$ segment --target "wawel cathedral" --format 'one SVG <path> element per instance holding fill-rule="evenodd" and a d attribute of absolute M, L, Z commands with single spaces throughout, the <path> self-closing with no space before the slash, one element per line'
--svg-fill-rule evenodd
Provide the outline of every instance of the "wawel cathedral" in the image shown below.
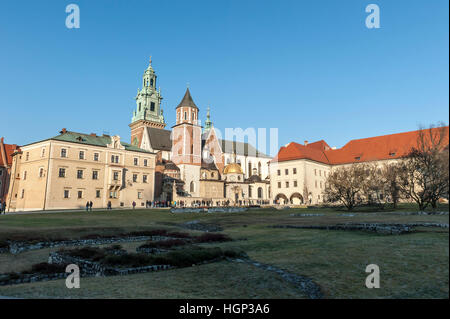
<path fill-rule="evenodd" d="M 157 76 L 150 62 L 142 77 L 142 88 L 137 91 L 136 106 L 130 123 L 131 135 L 130 143 L 125 142 L 118 136 L 79 133 L 62 128 L 59 135 L 25 145 L 5 144 L 4 139 L 0 138 L 0 199 L 7 207 L 7 212 L 70 209 L 83 208 L 87 202 L 92 202 L 95 208 L 119 208 L 132 207 L 145 208 L 148 201 L 165 201 L 178 206 L 269 205 L 316 205 L 324 203 L 324 192 L 329 174 L 336 168 L 365 162 L 381 166 L 402 160 L 417 143 L 421 131 L 414 131 L 352 140 L 339 149 L 330 146 L 323 140 L 310 143 L 306 141 L 302 144 L 293 142 L 281 147 L 273 159 L 246 143 L 221 139 L 212 122 L 208 107 L 204 126 L 200 125 L 199 110 L 188 88 L 172 115 L 176 125 L 167 130 L 161 103 L 162 99 L 161 92 L 157 87 Z M 432 129 L 437 134 L 445 134 L 444 144 L 448 150 L 449 126 Z"/>
<path fill-rule="evenodd" d="M 268 204 L 271 196 L 270 191 L 269 164 L 271 158 L 255 149 L 251 144 L 241 142 L 219 139 L 210 117 L 210 108 L 207 109 L 207 116 L 204 127 L 200 125 L 199 114 L 199 108 L 194 101 L 188 87 L 173 115 L 177 119 L 171 130 L 166 129 L 166 125 L 161 104 L 162 98 L 160 89 L 157 89 L 157 77 L 151 62 L 144 73 L 142 80 L 142 89 L 138 90 L 136 97 L 136 108 L 133 112 L 130 128 L 132 145 L 156 154 L 155 181 L 155 200 L 174 201 L 182 205 L 237 205 Z"/>

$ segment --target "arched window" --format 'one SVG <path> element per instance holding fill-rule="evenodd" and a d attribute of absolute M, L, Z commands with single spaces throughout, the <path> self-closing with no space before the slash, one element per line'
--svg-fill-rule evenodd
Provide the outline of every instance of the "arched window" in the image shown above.
<path fill-rule="evenodd" d="M 263 190 L 260 186 L 258 189 L 258 197 L 260 200 L 263 196 Z"/>
<path fill-rule="evenodd" d="M 250 161 L 248 164 L 248 176 L 251 176 L 252 174 L 252 165 Z"/>
<path fill-rule="evenodd" d="M 139 101 L 139 104 L 138 109 L 140 113 L 141 110 L 141 103 Z"/>
<path fill-rule="evenodd" d="M 258 174 L 261 178 L 262 171 L 261 173 L 261 162 L 258 162 Z"/>
<path fill-rule="evenodd" d="M 195 183 L 192 181 L 191 180 L 190 186 L 190 190 L 191 194 L 193 192 L 195 192 Z"/>
<path fill-rule="evenodd" d="M 184 112 L 184 120 L 187 120 L 187 112 Z"/>
<path fill-rule="evenodd" d="M 153 79 L 151 79 L 150 82 L 150 86 L 153 87 Z"/>
<path fill-rule="evenodd" d="M 252 196 L 252 186 L 249 186 L 249 192 L 248 197 L 251 198 Z"/>

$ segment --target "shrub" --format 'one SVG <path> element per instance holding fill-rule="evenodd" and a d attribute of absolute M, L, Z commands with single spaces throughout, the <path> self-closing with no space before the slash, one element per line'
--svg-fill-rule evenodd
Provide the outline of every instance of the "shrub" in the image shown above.
<path fill-rule="evenodd" d="M 154 229 L 156 230 L 151 230 L 137 231 L 131 232 L 124 235 L 133 236 L 166 236 L 167 234 L 167 230 L 161 229 Z"/>
<path fill-rule="evenodd" d="M 223 251 L 219 248 L 216 247 L 212 248 L 193 248 L 174 251 L 165 254 L 159 255 L 154 257 L 156 264 L 168 264 L 177 267 L 187 267 L 201 262 L 208 261 L 219 258 L 223 257 Z"/>
<path fill-rule="evenodd" d="M 50 264 L 45 262 L 43 263 L 33 264 L 30 272 L 27 271 L 26 273 L 34 273 L 47 274 L 60 273 L 64 273 L 66 268 L 66 265 L 58 264 Z"/>
<path fill-rule="evenodd" d="M 173 247 L 178 246 L 186 245 L 186 241 L 179 239 L 168 239 L 170 240 L 156 241 L 150 241 L 140 246 L 140 248 L 156 248 L 169 249 Z"/>
<path fill-rule="evenodd" d="M 125 255 L 118 255 L 120 256 L 114 255 L 106 256 L 100 263 L 110 266 L 118 266 L 135 267 L 139 267 L 151 265 L 155 264 L 152 257 L 146 255 L 140 254 L 129 254 Z"/>
<path fill-rule="evenodd" d="M 114 244 L 112 245 L 103 249 L 107 250 L 122 250 L 123 247 L 119 244 Z"/>
<path fill-rule="evenodd" d="M 168 237 L 185 238 L 191 238 L 191 235 L 189 233 L 183 232 L 172 232 L 167 234 Z"/>
<path fill-rule="evenodd" d="M 9 246 L 8 242 L 4 241 L 0 241 L 0 249 L 3 248 L 8 248 Z"/>
<path fill-rule="evenodd" d="M 71 256 L 94 261 L 98 261 L 102 259 L 106 256 L 105 251 L 99 248 L 87 247 L 83 247 L 85 248 L 81 248 L 69 250 L 59 250 L 62 252 L 70 255 Z"/>
<path fill-rule="evenodd" d="M 223 252 L 224 256 L 230 258 L 246 257 L 247 256 L 245 252 L 243 250 L 237 249 L 225 249 Z"/>
<path fill-rule="evenodd" d="M 210 233 L 205 233 L 195 238 L 195 241 L 198 243 L 219 242 L 231 241 L 232 240 L 229 236 L 224 234 Z"/>

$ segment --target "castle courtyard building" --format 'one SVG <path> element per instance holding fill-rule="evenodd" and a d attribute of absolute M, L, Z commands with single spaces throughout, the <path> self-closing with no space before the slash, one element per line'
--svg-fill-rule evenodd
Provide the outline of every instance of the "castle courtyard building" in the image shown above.
<path fill-rule="evenodd" d="M 272 192 L 272 200 L 279 204 L 290 204 L 297 205 L 302 204 L 315 205 L 323 203 L 327 177 L 334 169 L 359 163 L 369 163 L 379 166 L 400 161 L 410 152 L 413 147 L 417 147 L 420 130 L 374 137 L 352 140 L 339 149 L 332 148 L 323 140 L 312 143 L 304 142 L 304 144 L 292 142 L 282 147 L 271 163 L 270 168 L 270 181 Z M 436 135 L 438 130 L 446 131 L 444 144 L 448 146 L 449 126 L 432 129 Z"/>
<path fill-rule="evenodd" d="M 11 179 L 7 201 L 8 211 L 23 211 L 69 209 L 75 209 L 84 208 L 87 202 L 93 201 L 93 208 L 107 208 L 109 201 L 112 207 L 131 207 L 134 201 L 137 207 L 145 207 L 146 200 L 154 200 L 155 154 L 141 149 L 121 141 L 119 136 L 115 136 L 77 133 L 63 129 L 58 136 L 26 145 L 12 155 Z"/>

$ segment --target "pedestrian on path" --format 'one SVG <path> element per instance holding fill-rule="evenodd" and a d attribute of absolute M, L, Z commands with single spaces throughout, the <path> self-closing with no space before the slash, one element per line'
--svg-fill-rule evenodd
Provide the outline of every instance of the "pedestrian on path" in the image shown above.
<path fill-rule="evenodd" d="M 91 200 L 89 203 L 89 208 L 92 213 L 93 202 Z"/>

